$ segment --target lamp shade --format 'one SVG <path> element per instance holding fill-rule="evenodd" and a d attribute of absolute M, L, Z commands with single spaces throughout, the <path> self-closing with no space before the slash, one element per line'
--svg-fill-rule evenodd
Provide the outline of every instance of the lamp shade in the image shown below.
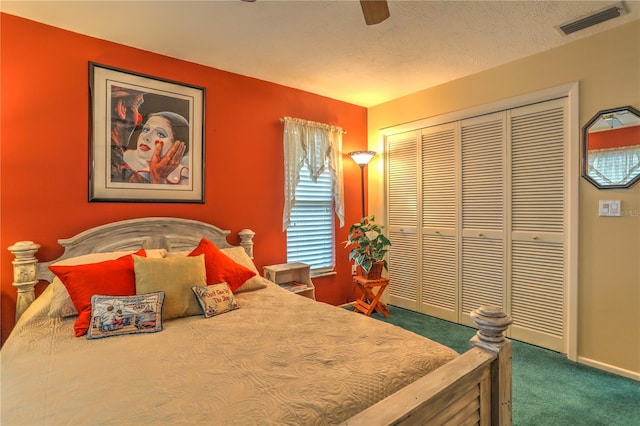
<path fill-rule="evenodd" d="M 353 151 L 355 152 L 350 152 L 349 154 L 355 162 L 357 164 L 361 166 L 364 166 L 368 164 L 372 158 L 377 153 L 374 151 Z"/>

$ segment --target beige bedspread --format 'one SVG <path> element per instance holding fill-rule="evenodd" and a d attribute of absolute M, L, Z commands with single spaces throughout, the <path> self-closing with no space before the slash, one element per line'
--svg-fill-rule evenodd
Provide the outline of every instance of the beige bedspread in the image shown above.
<path fill-rule="evenodd" d="M 114 424 L 156 425 L 161 424 L 217 425 L 286 424 L 305 425 L 339 423 L 455 357 L 453 350 L 392 325 L 295 295 L 269 283 L 268 288 L 236 295 L 241 308 L 209 319 L 197 316 L 164 322 L 164 330 L 158 333 L 120 336 L 96 340 L 73 337 L 74 318 L 52 319 L 46 316 L 52 288 L 47 289 L 20 320 L 1 352 L 1 421 L 1 425 Z"/>

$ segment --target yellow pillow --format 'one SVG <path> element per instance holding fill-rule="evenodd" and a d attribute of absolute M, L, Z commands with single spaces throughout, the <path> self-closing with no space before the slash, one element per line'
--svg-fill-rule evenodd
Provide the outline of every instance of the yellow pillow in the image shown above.
<path fill-rule="evenodd" d="M 201 309 L 191 289 L 194 286 L 203 286 L 207 285 L 204 255 L 189 257 L 169 257 L 160 259 L 146 258 L 134 255 L 134 267 L 136 282 L 136 294 L 142 294 L 163 291 L 165 295 L 162 316 L 164 320 L 201 314 Z"/>

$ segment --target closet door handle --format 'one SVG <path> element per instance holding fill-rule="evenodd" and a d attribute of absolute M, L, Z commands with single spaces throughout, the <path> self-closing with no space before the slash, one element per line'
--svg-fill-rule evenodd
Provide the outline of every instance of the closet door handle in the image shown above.
<path fill-rule="evenodd" d="M 532 240 L 533 238 L 533 240 L 537 240 L 540 238 L 537 236 L 533 236 Z"/>
<path fill-rule="evenodd" d="M 477 235 L 480 237 L 483 237 L 484 235 L 485 234 L 481 232 Z"/>

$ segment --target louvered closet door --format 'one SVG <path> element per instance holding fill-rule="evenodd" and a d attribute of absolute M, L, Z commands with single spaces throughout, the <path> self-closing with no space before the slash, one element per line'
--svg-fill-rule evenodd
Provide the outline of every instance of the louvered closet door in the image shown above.
<path fill-rule="evenodd" d="M 462 232 L 461 273 L 461 323 L 471 324 L 468 313 L 484 305 L 492 305 L 508 309 L 505 304 L 506 276 L 505 219 L 505 168 L 506 146 L 505 113 L 502 112 L 461 121 L 461 151 L 462 175 L 461 194 Z"/>
<path fill-rule="evenodd" d="M 386 293 L 391 304 L 413 310 L 417 310 L 418 290 L 418 240 L 417 236 L 418 212 L 418 131 L 413 131 L 387 137 L 387 231 L 392 244 L 389 249 L 388 262 L 390 283 Z"/>
<path fill-rule="evenodd" d="M 565 244 L 565 191 L 566 102 L 566 98 L 511 110 L 512 158 L 511 179 L 512 226 L 511 257 L 511 313 L 513 320 L 511 337 L 558 351 L 564 351 L 565 295 Z"/>
<path fill-rule="evenodd" d="M 452 321 L 457 321 L 458 301 L 458 262 L 457 213 L 458 207 L 457 195 L 458 175 L 457 124 L 453 123 L 422 129 L 421 135 L 422 175 L 422 259 L 421 312 Z"/>

